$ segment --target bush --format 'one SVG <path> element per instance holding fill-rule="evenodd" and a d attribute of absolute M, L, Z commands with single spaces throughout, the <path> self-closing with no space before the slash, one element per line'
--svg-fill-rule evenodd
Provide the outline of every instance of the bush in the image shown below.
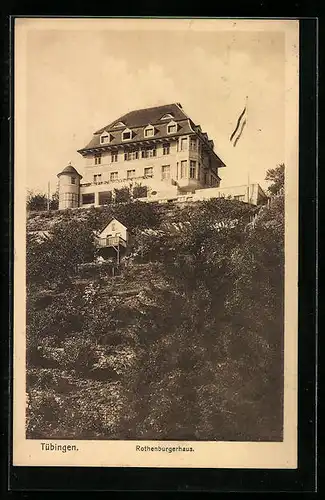
<path fill-rule="evenodd" d="M 148 188 L 147 186 L 137 185 L 133 188 L 133 197 L 136 198 L 140 198 L 147 197 L 148 192 Z"/>
<path fill-rule="evenodd" d="M 47 210 L 47 204 L 48 200 L 46 194 L 42 193 L 37 193 L 29 192 L 27 198 L 27 209 L 31 211 L 42 211 Z"/>
<path fill-rule="evenodd" d="M 127 412 L 125 400 L 120 382 L 107 382 L 91 380 L 85 382 L 76 377 L 57 370 L 52 370 L 52 379 L 55 389 L 47 387 L 44 379 L 48 379 L 48 371 L 39 369 L 33 383 L 28 392 L 27 421 L 26 438 L 41 439 L 50 438 L 55 439 L 94 439 L 111 437 L 121 424 L 121 416 Z"/>
<path fill-rule="evenodd" d="M 183 223 L 183 229 L 174 235 L 152 231 L 142 232 L 147 228 L 159 228 L 165 212 L 158 206 L 137 202 L 90 210 L 84 221 L 79 223 L 84 235 L 98 225 L 107 223 L 107 217 L 115 216 L 131 230 L 134 237 L 133 258 L 155 261 L 149 265 L 128 267 L 118 280 L 94 279 L 85 286 L 71 286 L 60 295 L 48 296 L 36 301 L 37 282 L 32 282 L 28 300 L 28 349 L 29 391 L 32 403 L 29 412 L 29 434 L 49 436 L 137 439 L 280 440 L 282 436 L 283 360 L 284 203 L 279 195 L 269 207 L 257 208 L 235 201 L 216 199 L 193 206 L 170 216 Z M 55 251 L 66 245 L 78 261 L 87 261 L 88 243 L 75 230 L 67 243 L 56 244 Z M 52 250 L 46 246 L 34 247 L 31 243 L 29 272 L 35 275 L 35 267 L 46 269 L 47 257 L 41 249 Z M 140 292 L 130 296 L 117 296 L 118 286 L 124 291 L 139 287 Z M 57 258 L 53 273 L 56 281 L 61 274 Z M 55 422 L 46 410 L 48 406 L 53 407 Z M 81 245 L 81 250 L 72 251 L 77 240 Z M 57 237 L 66 235 L 58 230 Z M 254 223 L 249 221 L 255 213 Z"/>
<path fill-rule="evenodd" d="M 115 198 L 115 202 L 118 203 L 127 203 L 131 201 L 131 192 L 129 188 L 127 187 L 123 187 L 119 189 L 114 189 Z"/>
<path fill-rule="evenodd" d="M 93 233 L 90 227 L 83 222 L 72 219 L 68 221 L 56 224 L 49 232 L 49 238 L 40 244 L 33 235 L 27 235 L 27 278 L 30 283 L 46 283 L 51 284 L 66 283 L 70 281 L 72 276 L 75 276 L 79 264 L 92 261 L 94 257 Z M 68 212 L 66 217 L 69 218 Z"/>

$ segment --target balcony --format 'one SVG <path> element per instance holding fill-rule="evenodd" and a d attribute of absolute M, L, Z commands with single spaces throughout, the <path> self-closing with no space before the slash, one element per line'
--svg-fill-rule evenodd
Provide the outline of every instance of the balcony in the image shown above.
<path fill-rule="evenodd" d="M 144 176 L 132 176 L 128 178 L 126 177 L 118 179 L 113 179 L 101 181 L 93 181 L 87 182 L 80 184 L 80 187 L 83 188 L 92 186 L 105 185 L 110 185 L 117 186 L 118 184 L 135 182 L 142 181 L 145 179 L 151 178 L 154 176 L 148 176 L 142 175 Z"/>
<path fill-rule="evenodd" d="M 114 247 L 121 246 L 126 247 L 127 245 L 126 241 L 122 238 L 119 236 L 109 236 L 102 238 L 96 237 L 95 240 L 95 244 L 97 248 L 101 248 Z"/>

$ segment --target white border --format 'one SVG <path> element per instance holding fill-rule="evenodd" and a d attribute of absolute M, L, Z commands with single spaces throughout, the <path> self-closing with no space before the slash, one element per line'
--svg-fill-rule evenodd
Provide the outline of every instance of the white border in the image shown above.
<path fill-rule="evenodd" d="M 298 91 L 299 87 L 298 70 L 299 22 L 295 20 L 261 20 L 145 19 L 31 19 L 17 18 L 15 22 L 15 111 L 14 238 L 14 369 L 13 395 L 14 399 L 13 424 L 13 465 L 36 466 L 98 466 L 206 468 L 287 468 L 292 469 L 297 467 L 297 361 L 298 279 Z M 284 441 L 279 443 L 231 442 L 187 442 L 129 441 L 93 441 L 25 440 L 25 363 L 26 359 L 25 344 L 25 310 L 26 306 L 25 269 L 26 214 L 25 210 L 26 170 L 26 101 L 25 97 L 26 55 L 26 38 L 28 30 L 43 29 L 89 30 L 89 22 L 92 29 L 109 29 L 122 31 L 131 29 L 136 23 L 136 29 L 147 30 L 184 30 L 188 29 L 200 31 L 219 30 L 249 30 L 286 31 L 286 94 L 285 125 L 286 143 L 285 162 L 286 166 L 285 237 L 285 383 L 284 406 Z M 175 446 L 180 445 L 195 448 L 193 453 L 136 452 L 136 446 Z M 75 444 L 79 451 L 66 453 L 42 452 L 40 442 L 54 442 L 58 444 Z"/>

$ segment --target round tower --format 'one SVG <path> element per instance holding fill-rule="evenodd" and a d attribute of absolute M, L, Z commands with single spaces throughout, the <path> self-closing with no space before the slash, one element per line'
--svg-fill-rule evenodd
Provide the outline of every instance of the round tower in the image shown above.
<path fill-rule="evenodd" d="M 80 190 L 80 181 L 82 177 L 73 166 L 69 162 L 69 165 L 62 170 L 57 176 L 59 179 L 59 209 L 75 208 L 79 206 Z"/>

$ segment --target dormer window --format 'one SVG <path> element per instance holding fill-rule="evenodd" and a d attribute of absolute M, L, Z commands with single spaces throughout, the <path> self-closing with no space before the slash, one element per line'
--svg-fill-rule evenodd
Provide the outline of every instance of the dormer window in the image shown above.
<path fill-rule="evenodd" d="M 162 120 L 172 120 L 174 117 L 172 114 L 168 113 L 164 115 L 163 115 L 161 119 Z"/>
<path fill-rule="evenodd" d="M 175 134 L 177 131 L 177 126 L 176 122 L 172 121 L 167 125 L 167 133 L 170 134 Z"/>
<path fill-rule="evenodd" d="M 103 132 L 105 133 L 101 134 L 100 139 L 100 144 L 106 144 L 110 142 L 110 134 L 107 132 Z"/>
<path fill-rule="evenodd" d="M 154 135 L 154 127 L 152 125 L 148 125 L 144 130 L 144 137 L 153 137 Z"/>
<path fill-rule="evenodd" d="M 122 133 L 122 140 L 124 141 L 132 139 L 132 131 L 129 129 L 125 129 Z"/>

